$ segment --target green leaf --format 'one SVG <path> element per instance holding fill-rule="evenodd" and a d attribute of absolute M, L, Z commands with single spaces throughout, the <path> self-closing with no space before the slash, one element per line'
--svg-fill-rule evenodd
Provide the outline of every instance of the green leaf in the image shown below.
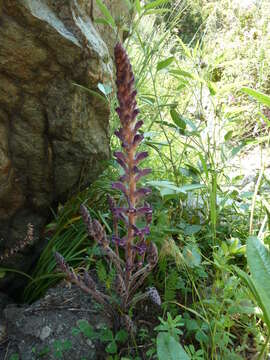
<path fill-rule="evenodd" d="M 171 117 L 174 123 L 184 132 L 184 131 L 186 127 L 186 123 L 182 116 L 175 110 L 173 109 L 171 109 L 170 112 Z"/>
<path fill-rule="evenodd" d="M 98 18 L 94 19 L 94 22 L 97 24 L 101 24 L 111 26 L 109 22 L 104 18 Z"/>
<path fill-rule="evenodd" d="M 162 5 L 169 2 L 171 0 L 156 0 L 152 2 L 145 5 L 144 8 L 146 10 L 152 9 Z"/>
<path fill-rule="evenodd" d="M 190 360 L 189 356 L 187 354 L 183 348 L 180 343 L 177 342 L 172 336 L 167 333 L 163 332 L 164 333 L 159 333 L 157 337 L 157 351 L 158 359 L 161 360 Z"/>
<path fill-rule="evenodd" d="M 19 360 L 19 356 L 16 352 L 14 355 L 13 353 L 9 359 L 10 360 Z"/>
<path fill-rule="evenodd" d="M 101 341 L 105 342 L 109 341 L 113 341 L 114 339 L 113 332 L 109 329 L 104 329 L 100 337 Z"/>
<path fill-rule="evenodd" d="M 78 320 L 77 324 L 78 324 L 79 329 L 87 338 L 91 339 L 96 338 L 96 335 L 93 328 L 88 322 L 87 320 L 81 319 L 82 320 Z M 75 329 L 74 330 L 75 332 Z"/>
<path fill-rule="evenodd" d="M 265 106 L 270 107 L 270 96 L 266 95 L 267 94 L 262 93 L 250 88 L 246 87 L 242 87 L 241 90 L 243 92 L 249 95 L 257 100 L 262 104 L 267 105 Z"/>
<path fill-rule="evenodd" d="M 117 332 L 115 338 L 115 340 L 121 342 L 125 342 L 128 338 L 128 334 L 125 330 L 121 330 Z"/>
<path fill-rule="evenodd" d="M 233 130 L 231 130 L 227 132 L 224 137 L 225 141 L 229 141 L 232 137 L 233 133 Z"/>
<path fill-rule="evenodd" d="M 170 11 L 170 9 L 166 8 L 162 8 L 164 9 L 152 9 L 145 11 L 144 15 L 160 14 L 162 14 L 166 13 Z"/>
<path fill-rule="evenodd" d="M 269 251 L 260 239 L 254 236 L 250 236 L 247 241 L 247 246 L 246 251 L 247 255 L 247 259 L 251 274 L 253 281 L 254 279 L 255 286 L 260 286 L 258 287 L 263 288 L 266 294 L 269 299 L 268 307 L 270 303 L 270 255 Z"/>
<path fill-rule="evenodd" d="M 172 183 L 172 182 L 164 180 L 160 180 L 162 181 L 152 181 L 146 182 L 149 184 L 148 185 L 156 187 L 160 192 L 161 196 L 173 195 L 180 194 L 185 194 L 189 191 L 200 189 L 205 187 L 205 185 L 201 184 L 190 184 L 179 187 Z"/>
<path fill-rule="evenodd" d="M 107 104 L 108 102 L 106 98 L 97 92 L 93 90 L 90 89 L 78 84 L 74 83 L 71 83 L 74 85 L 88 92 L 92 95 L 96 97 L 101 100 Z"/>
<path fill-rule="evenodd" d="M 185 77 L 190 78 L 192 79 L 193 77 L 192 73 L 189 72 L 181 69 L 172 69 L 170 72 L 171 74 L 178 75 Z"/>
<path fill-rule="evenodd" d="M 183 256 L 186 263 L 189 267 L 194 268 L 192 267 L 197 267 L 200 265 L 201 261 L 201 256 L 197 249 L 198 248 L 194 245 L 189 245 L 184 247 Z"/>
<path fill-rule="evenodd" d="M 105 96 L 109 95 L 112 91 L 112 87 L 110 85 L 106 84 L 98 83 L 97 88 L 98 86 L 98 88 Z"/>
<path fill-rule="evenodd" d="M 107 345 L 105 349 L 107 353 L 111 354 L 115 354 L 117 351 L 117 345 L 115 341 L 110 342 L 108 345 Z"/>
<path fill-rule="evenodd" d="M 187 225 L 184 230 L 184 234 L 188 236 L 190 236 L 197 233 L 201 230 L 202 226 L 197 224 L 193 224 L 195 225 Z"/>
<path fill-rule="evenodd" d="M 157 65 L 157 71 L 159 71 L 169 66 L 175 59 L 175 57 L 171 56 L 173 57 L 170 57 L 164 60 L 160 61 Z"/>
<path fill-rule="evenodd" d="M 102 1 L 103 0 L 95 0 L 100 10 L 104 16 L 110 26 L 111 25 L 114 29 L 116 26 L 115 21 L 110 12 L 106 6 Z"/>
<path fill-rule="evenodd" d="M 138 13 L 140 14 L 142 10 L 140 3 L 140 0 L 135 0 L 135 7 Z"/>
<path fill-rule="evenodd" d="M 232 265 L 232 267 L 242 279 L 246 284 L 251 292 L 255 300 L 262 311 L 263 313 L 264 320 L 266 323 L 269 330 L 270 332 L 270 317 L 269 300 L 263 289 L 258 289 L 255 283 L 251 277 L 246 274 L 246 273 L 236 266 Z"/>
<path fill-rule="evenodd" d="M 178 40 L 180 43 L 183 49 L 185 54 L 188 58 L 192 58 L 191 52 L 190 51 L 188 47 L 188 46 L 185 45 L 183 41 L 182 41 L 180 37 L 179 36 Z"/>

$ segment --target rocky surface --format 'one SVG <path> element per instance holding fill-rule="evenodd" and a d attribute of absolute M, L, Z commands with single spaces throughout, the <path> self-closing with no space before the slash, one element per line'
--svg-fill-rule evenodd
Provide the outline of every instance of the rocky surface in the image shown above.
<path fill-rule="evenodd" d="M 71 287 L 64 282 L 55 288 L 50 289 L 44 298 L 31 305 L 20 306 L 11 304 L 5 307 L 3 320 L 1 324 L 5 334 L 0 341 L 0 360 L 10 359 L 11 355 L 17 354 L 20 360 L 32 360 L 41 358 L 50 359 L 62 358 L 76 360 L 86 359 L 91 360 L 105 359 L 104 345 L 97 341 L 92 340 L 80 332 L 75 335 L 74 330 L 82 321 L 91 325 L 94 331 L 99 331 L 103 327 L 109 328 L 111 325 L 104 311 L 98 310 L 95 304 L 90 300 L 89 295 L 80 292 L 77 287 Z M 61 352 L 62 356 L 58 357 Z"/>
<path fill-rule="evenodd" d="M 93 18 L 100 15 L 93 2 L 84 0 L 0 0 L 0 184 L 0 254 L 15 246 L 24 239 L 28 223 L 33 223 L 35 230 L 35 242 L 39 240 L 42 230 L 50 217 L 50 208 L 54 208 L 59 201 L 63 202 L 72 194 L 90 184 L 104 168 L 104 162 L 110 156 L 108 133 L 109 106 L 105 99 L 95 96 L 99 83 L 112 83 L 113 69 L 112 58 L 107 46 L 106 41 L 111 51 L 115 39 L 112 30 L 106 25 L 99 25 L 100 34 L 93 24 Z M 31 248 L 28 252 L 5 259 L 4 265 L 27 271 L 37 255 L 38 246 Z M 119 15 L 127 10 L 120 1 L 108 2 Z M 0 282 L 0 288 L 5 288 L 11 282 L 6 278 Z M 75 84 L 91 89 L 90 93 Z"/>

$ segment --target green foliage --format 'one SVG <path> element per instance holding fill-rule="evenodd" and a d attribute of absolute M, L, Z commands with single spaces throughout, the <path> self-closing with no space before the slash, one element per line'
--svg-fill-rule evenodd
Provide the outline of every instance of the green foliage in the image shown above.
<path fill-rule="evenodd" d="M 269 138 L 270 115 L 268 111 L 270 86 L 269 55 L 269 1 L 263 0 L 245 9 L 239 2 L 226 0 L 144 1 L 126 1 L 134 18 L 126 44 L 135 75 L 139 106 L 144 124 L 145 137 L 142 147 L 150 155 L 144 164 L 154 170 L 143 185 L 152 186 L 153 222 L 149 239 L 159 245 L 160 255 L 158 266 L 148 281 L 159 289 L 163 302 L 163 312 L 169 312 L 167 319 L 160 322 L 157 345 L 150 328 L 140 329 L 136 337 L 149 359 L 154 359 L 157 353 L 161 360 L 182 353 L 182 342 L 190 359 L 246 359 L 259 348 L 263 357 L 267 348 L 267 329 L 261 320 L 269 327 L 268 271 L 269 219 L 269 174 L 263 171 L 255 197 L 253 182 L 246 188 L 244 172 L 238 169 L 241 162 L 250 162 L 240 157 L 253 150 L 257 153 L 266 151 Z M 109 290 L 115 278 L 113 267 L 103 263 L 91 240 L 85 238 L 77 211 L 78 203 L 85 202 L 111 234 L 112 221 L 108 213 L 105 194 L 111 192 L 110 184 L 122 170 L 111 160 L 108 170 L 85 194 L 65 205 L 51 226 L 52 234 L 25 293 L 28 301 L 36 299 L 58 280 L 51 254 L 53 249 L 59 250 L 75 266 L 80 266 L 86 253 L 88 259 L 83 265 L 96 270 L 98 277 Z M 121 343 L 108 329 L 104 336 L 104 343 L 113 359 L 117 359 Z M 119 24 L 100 0 L 98 5 L 103 17 L 98 20 L 118 31 Z M 99 84 L 100 97 L 114 109 L 114 94 L 106 84 Z M 82 322 L 76 331 L 96 340 L 97 331 Z M 118 122 L 112 110 L 110 123 L 112 135 Z M 246 239 L 251 233 L 249 227 L 252 218 L 252 233 L 258 233 L 263 241 L 253 238 Z M 112 151 L 119 146 L 113 137 L 111 143 Z M 151 320 L 155 327 L 158 314 L 154 314 Z M 134 340 L 128 339 L 129 345 L 134 348 Z M 134 354 L 127 354 L 127 358 L 134 358 Z M 257 177 L 257 168 L 251 171 Z"/>
<path fill-rule="evenodd" d="M 163 319 L 159 317 L 160 322 L 161 324 L 154 329 L 157 331 L 162 332 L 166 332 L 172 337 L 176 340 L 180 339 L 179 338 L 179 335 L 181 335 L 184 333 L 179 329 L 178 328 L 183 326 L 184 324 L 183 320 L 181 315 L 175 316 L 174 320 L 169 312 L 167 314 L 167 320 L 163 320 Z"/>
<path fill-rule="evenodd" d="M 157 349 L 158 359 L 161 360 L 165 359 L 165 358 L 169 360 L 187 360 L 191 359 L 189 357 L 183 348 L 180 344 L 180 343 L 175 340 L 174 337 L 170 336 L 169 333 L 163 333 L 163 332 L 158 334 L 157 339 Z"/>
<path fill-rule="evenodd" d="M 121 329 L 114 335 L 112 331 L 108 327 L 104 327 L 99 330 L 95 330 L 86 320 L 80 320 L 77 322 L 78 327 L 72 329 L 72 334 L 76 336 L 81 333 L 86 337 L 91 340 L 98 340 L 107 345 L 106 346 L 105 351 L 109 354 L 116 354 L 118 349 L 118 345 L 126 343 L 128 338 L 128 334 L 125 330 Z"/>

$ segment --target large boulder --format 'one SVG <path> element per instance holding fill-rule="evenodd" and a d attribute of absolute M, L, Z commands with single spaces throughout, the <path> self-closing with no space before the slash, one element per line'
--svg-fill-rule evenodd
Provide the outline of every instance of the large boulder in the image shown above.
<path fill-rule="evenodd" d="M 108 131 L 109 107 L 107 102 L 95 94 L 98 90 L 98 83 L 111 83 L 113 75 L 112 48 L 114 40 L 110 27 L 102 25 L 102 37 L 92 21 L 94 16 L 100 16 L 92 1 L 86 0 L 0 0 L 0 232 L 0 263 L 26 271 L 28 270 L 36 256 L 33 249 L 29 253 L 9 257 L 8 249 L 20 248 L 20 244 L 25 236 L 28 222 L 34 225 L 36 243 L 40 238 L 40 234 L 50 215 L 50 209 L 56 206 L 59 201 L 63 202 L 72 194 L 89 185 L 104 168 L 104 162 L 110 155 Z M 127 8 L 120 5 L 119 11 L 126 12 Z M 4 279 L 0 284 L 0 289 L 7 285 Z M 109 43 L 110 52 L 105 42 Z M 89 88 L 90 92 L 82 88 Z"/>

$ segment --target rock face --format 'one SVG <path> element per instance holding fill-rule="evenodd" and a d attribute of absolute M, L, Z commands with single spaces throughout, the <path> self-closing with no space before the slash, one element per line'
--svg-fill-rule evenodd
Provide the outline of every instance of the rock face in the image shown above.
<path fill-rule="evenodd" d="M 94 94 L 98 91 L 98 83 L 111 83 L 113 71 L 112 57 L 103 38 L 108 41 L 111 50 L 113 43 L 111 28 L 103 25 L 102 37 L 92 23 L 93 16 L 98 16 L 98 11 L 89 0 L 0 0 L 0 192 L 0 255 L 6 249 L 11 248 L 24 239 L 28 223 L 33 223 L 35 230 L 35 240 L 39 239 L 42 229 L 48 220 L 50 209 L 59 201 L 65 201 L 71 194 L 88 185 L 94 180 L 104 167 L 104 162 L 110 155 L 108 134 L 109 104 Z M 27 271 L 35 256 L 33 248 L 30 255 L 18 255 L 6 261 L 7 265 Z M 89 88 L 90 92 L 83 89 L 77 85 Z M 5 280 L 0 283 L 0 288 L 5 286 Z M 120 11 L 128 10 L 121 7 Z"/>

